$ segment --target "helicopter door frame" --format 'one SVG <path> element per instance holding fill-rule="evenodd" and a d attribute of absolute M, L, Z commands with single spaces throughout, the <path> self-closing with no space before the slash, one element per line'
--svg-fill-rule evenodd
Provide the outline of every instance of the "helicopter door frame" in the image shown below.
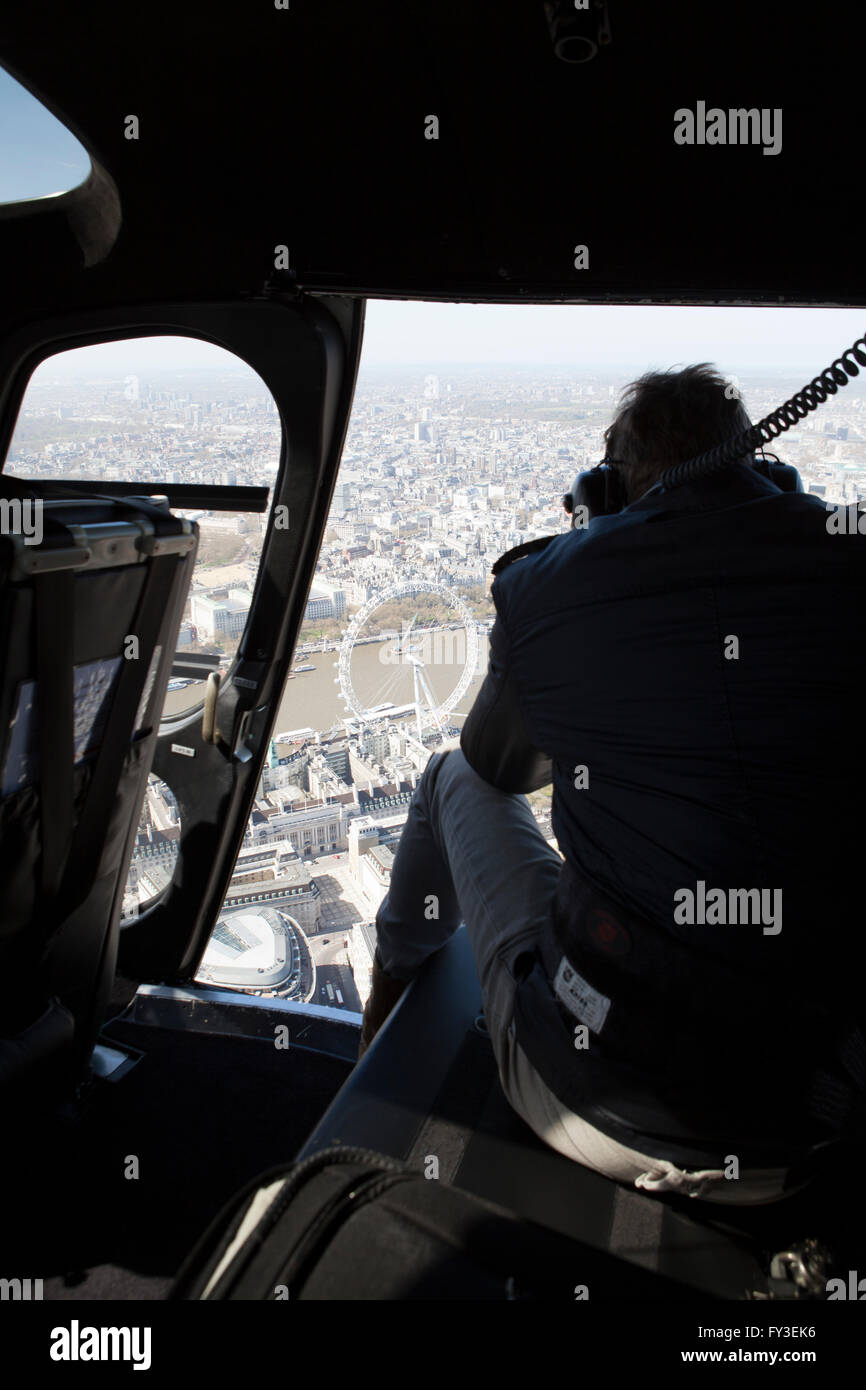
<path fill-rule="evenodd" d="M 224 902 L 249 819 L 315 571 L 352 408 L 363 335 L 365 299 L 334 295 L 282 294 L 265 290 L 261 296 L 201 303 L 135 304 L 54 316 L 39 314 L 0 338 L 0 457 L 5 461 L 28 384 L 37 366 L 64 350 L 140 337 L 179 336 L 199 338 L 224 349 L 251 366 L 271 393 L 281 422 L 280 455 L 267 531 L 247 622 L 233 667 L 200 704 L 162 722 L 151 771 L 171 786 L 181 815 L 178 856 L 172 882 L 120 929 L 117 970 L 132 981 L 191 983 Z"/>

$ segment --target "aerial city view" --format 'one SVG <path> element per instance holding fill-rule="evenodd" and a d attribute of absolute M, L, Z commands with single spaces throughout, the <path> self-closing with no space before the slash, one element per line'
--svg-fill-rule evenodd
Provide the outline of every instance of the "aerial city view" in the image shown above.
<path fill-rule="evenodd" d="M 358 1014 L 369 994 L 377 908 L 385 893 L 412 791 L 432 751 L 457 737 L 487 669 L 487 636 L 495 615 L 489 591 L 493 561 L 512 546 L 566 528 L 561 496 L 579 471 L 599 461 L 619 393 L 638 371 L 515 364 L 386 367 L 362 363 L 348 435 L 306 614 L 230 890 L 197 977 L 201 984 Z M 212 348 L 218 366 L 106 368 L 105 348 L 89 368 L 86 348 L 74 354 L 76 367 L 50 360 L 34 375 L 15 434 L 6 471 L 38 478 L 110 479 L 272 487 L 278 467 L 281 423 L 267 389 L 244 364 Z M 188 510 L 200 527 L 199 557 L 178 640 L 178 655 L 207 654 L 227 673 L 245 627 L 269 516 Z M 866 496 L 866 391 L 859 381 L 779 440 L 779 456 L 799 469 L 806 489 L 832 504 L 848 504 Z M 170 787 L 151 776 L 123 901 L 126 919 L 141 910 L 171 879 L 177 855 L 178 808 Z M 756 422 L 811 375 L 807 365 L 801 373 L 752 372 L 729 378 Z M 178 677 L 170 682 L 164 712 L 177 718 L 201 702 L 204 683 Z M 530 795 L 535 816 L 551 843 L 550 788 Z"/>

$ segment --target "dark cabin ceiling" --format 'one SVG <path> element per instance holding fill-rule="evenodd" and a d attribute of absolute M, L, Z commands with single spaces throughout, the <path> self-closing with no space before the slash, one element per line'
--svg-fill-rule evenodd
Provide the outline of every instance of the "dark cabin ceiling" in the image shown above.
<path fill-rule="evenodd" d="M 543 0 L 416 0 L 293 1 L 282 11 L 270 0 L 214 5 L 149 0 L 144 6 L 118 7 L 116 0 L 46 0 L 5 15 L 0 33 L 0 62 L 68 125 L 109 174 L 119 194 L 120 229 L 113 246 L 112 194 L 88 189 L 69 215 L 62 206 L 1 214 L 2 301 L 7 319 L 47 309 L 193 296 L 208 298 L 258 293 L 267 280 L 315 291 L 465 299 L 863 304 L 862 16 L 855 5 L 797 15 L 786 3 L 608 2 L 612 40 L 584 65 L 556 59 Z M 678 146 L 673 139 L 675 110 L 705 106 L 782 109 L 782 152 L 765 156 L 760 146 Z M 274 246 L 288 244 L 291 273 L 274 276 Z M 589 270 L 572 267 L 577 243 L 589 248 Z M 424 139 L 425 116 L 439 116 L 439 140 Z M 124 138 L 124 119 L 139 116 L 140 139 Z"/>

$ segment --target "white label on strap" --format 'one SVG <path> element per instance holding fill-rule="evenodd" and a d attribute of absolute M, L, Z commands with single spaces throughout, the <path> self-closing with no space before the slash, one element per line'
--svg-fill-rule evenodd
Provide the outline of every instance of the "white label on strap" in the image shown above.
<path fill-rule="evenodd" d="M 564 955 L 561 960 L 553 984 L 555 994 L 567 1010 L 594 1033 L 598 1034 L 602 1031 L 610 1006 L 610 999 L 597 991 L 575 971 Z"/>

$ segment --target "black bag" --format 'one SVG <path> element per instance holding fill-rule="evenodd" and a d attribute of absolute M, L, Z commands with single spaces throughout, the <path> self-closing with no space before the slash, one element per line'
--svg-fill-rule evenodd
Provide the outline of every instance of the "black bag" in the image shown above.
<path fill-rule="evenodd" d="M 297 1164 L 271 1170 L 251 1182 L 214 1221 L 183 1266 L 171 1296 L 172 1300 L 567 1300 L 691 1298 L 698 1296 L 683 1286 L 517 1216 L 496 1205 L 367 1149 L 332 1146 Z"/>

